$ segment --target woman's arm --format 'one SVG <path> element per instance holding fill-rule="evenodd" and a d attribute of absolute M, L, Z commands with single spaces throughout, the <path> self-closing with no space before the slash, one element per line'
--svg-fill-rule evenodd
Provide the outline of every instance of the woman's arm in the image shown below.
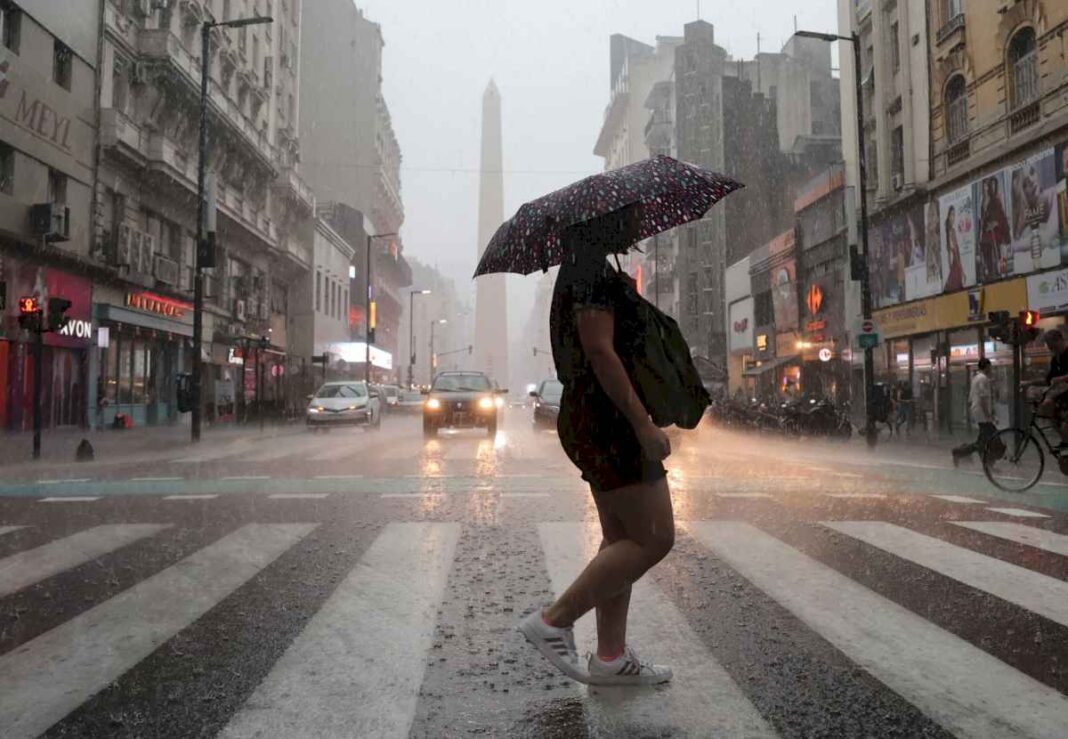
<path fill-rule="evenodd" d="M 613 315 L 610 311 L 590 308 L 577 311 L 576 320 L 580 342 L 598 380 L 608 396 L 629 421 L 647 457 L 656 461 L 664 460 L 671 452 L 670 442 L 666 434 L 654 424 L 637 394 L 613 345 L 614 331 Z"/>

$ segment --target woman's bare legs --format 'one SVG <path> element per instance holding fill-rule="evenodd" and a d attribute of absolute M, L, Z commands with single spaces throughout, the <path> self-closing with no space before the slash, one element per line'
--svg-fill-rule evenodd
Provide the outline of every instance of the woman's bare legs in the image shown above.
<path fill-rule="evenodd" d="M 554 625 L 568 626 L 593 608 L 598 608 L 598 654 L 616 653 L 624 646 L 630 586 L 670 551 L 674 543 L 675 528 L 669 490 L 665 477 L 654 483 L 642 483 L 611 491 L 596 497 L 603 528 L 607 517 L 611 531 L 606 530 L 600 550 L 566 592 L 544 612 L 545 618 Z M 617 533 L 616 521 L 620 524 L 625 538 L 612 539 Z"/>

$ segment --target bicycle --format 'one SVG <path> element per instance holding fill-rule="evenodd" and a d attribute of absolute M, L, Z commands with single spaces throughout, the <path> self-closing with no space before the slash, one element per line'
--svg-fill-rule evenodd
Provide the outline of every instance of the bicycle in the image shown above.
<path fill-rule="evenodd" d="M 1055 419 L 1037 414 L 1039 406 L 1045 401 L 1050 388 L 1038 393 L 1028 392 L 1028 399 L 1032 406 L 1031 422 L 1026 429 L 1016 427 L 1003 429 L 992 435 L 986 442 L 981 451 L 984 472 L 989 481 L 997 487 L 1008 492 L 1023 492 L 1036 485 L 1044 472 L 1046 454 L 1056 460 L 1062 473 L 1068 475 L 1068 450 L 1061 450 L 1049 441 L 1046 431 L 1057 432 Z M 1044 425 L 1039 421 L 1047 421 L 1049 425 Z"/>

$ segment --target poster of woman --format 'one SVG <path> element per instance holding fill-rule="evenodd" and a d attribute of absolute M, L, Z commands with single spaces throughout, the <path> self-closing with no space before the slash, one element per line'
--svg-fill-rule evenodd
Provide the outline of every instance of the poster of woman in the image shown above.
<path fill-rule="evenodd" d="M 1010 218 L 1014 264 L 1013 273 L 1020 274 L 1058 266 L 1061 262 L 1060 233 L 1057 200 L 1056 168 L 1053 149 L 1048 149 L 1024 161 L 1009 171 L 1011 209 Z"/>
<path fill-rule="evenodd" d="M 1005 205 L 1006 181 L 1006 172 L 1002 170 L 973 183 L 973 194 L 979 216 L 977 234 L 977 252 L 976 267 L 978 280 L 983 283 L 993 281 L 1012 274 L 1014 270 L 1011 233 Z"/>
<path fill-rule="evenodd" d="M 1062 261 L 1065 260 L 1065 251 L 1068 247 L 1068 140 L 1055 146 L 1054 154 L 1056 169 L 1057 191 L 1057 198 L 1060 226 L 1060 233 L 1062 252 Z"/>
<path fill-rule="evenodd" d="M 939 211 L 942 233 L 942 255 L 943 291 L 948 292 L 975 285 L 975 231 L 972 192 L 972 187 L 969 185 L 942 196 L 939 200 Z"/>
<path fill-rule="evenodd" d="M 930 221 L 925 223 L 924 205 L 916 204 L 906 214 L 911 246 L 910 260 L 906 269 L 905 290 L 905 299 L 912 300 L 931 296 L 938 293 L 942 286 L 940 261 L 938 253 L 937 203 L 931 203 L 927 206 L 933 211 L 931 217 L 935 225 L 932 233 Z"/>

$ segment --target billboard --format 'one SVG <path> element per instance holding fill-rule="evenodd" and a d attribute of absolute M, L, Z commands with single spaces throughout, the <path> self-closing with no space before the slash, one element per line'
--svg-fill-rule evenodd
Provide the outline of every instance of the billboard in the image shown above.
<path fill-rule="evenodd" d="M 754 321 L 754 300 L 751 296 L 730 304 L 728 312 L 729 324 L 729 352 L 751 352 L 753 347 Z"/>
<path fill-rule="evenodd" d="M 1010 218 L 1012 240 L 1013 274 L 1021 274 L 1061 266 L 1061 232 L 1057 203 L 1057 192 L 1056 167 L 1053 149 L 1048 149 L 1025 160 L 1007 171 L 1011 205 Z"/>
<path fill-rule="evenodd" d="M 951 192 L 939 198 L 939 215 L 941 233 L 942 291 L 949 292 L 962 289 L 976 284 L 975 263 L 975 238 L 974 205 L 972 186 L 968 185 Z"/>

